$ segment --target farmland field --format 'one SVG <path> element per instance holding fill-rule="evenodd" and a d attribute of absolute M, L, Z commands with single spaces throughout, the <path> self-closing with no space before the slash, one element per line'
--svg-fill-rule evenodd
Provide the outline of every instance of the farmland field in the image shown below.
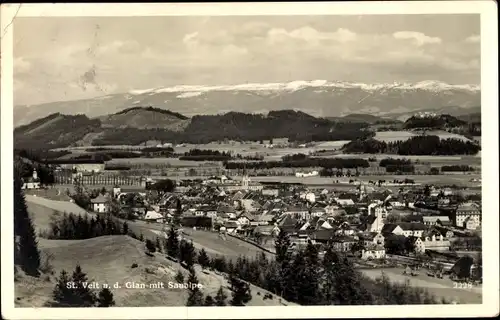
<path fill-rule="evenodd" d="M 402 131 L 382 131 L 376 133 L 374 139 L 388 143 L 389 142 L 394 142 L 399 140 L 403 141 L 415 136 L 417 136 L 420 134 L 418 132 Z M 440 139 L 448 139 L 450 138 L 459 139 L 463 141 L 471 141 L 462 135 L 451 133 L 444 131 L 426 131 L 425 135 L 434 135 L 440 137 Z"/>
<path fill-rule="evenodd" d="M 196 161 L 180 160 L 177 158 L 129 158 L 127 159 L 113 159 L 105 163 L 108 165 L 143 165 L 163 165 L 169 167 L 180 167 L 178 168 L 187 167 L 196 167 L 212 165 L 210 166 L 216 166 L 219 164 L 216 162 L 200 161 Z"/>
<path fill-rule="evenodd" d="M 425 183 L 446 184 L 465 184 L 470 185 L 472 183 L 468 181 L 474 178 L 481 179 L 481 174 L 460 174 L 456 175 L 438 175 L 434 176 L 428 175 L 380 175 L 360 176 L 351 179 L 361 181 L 379 180 L 379 179 L 388 181 L 396 179 L 401 180 L 406 179 L 404 178 L 413 179 L 416 183 L 427 184 Z M 349 179 L 332 177 L 318 177 L 320 176 L 303 178 L 292 176 L 254 176 L 256 177 L 251 177 L 252 181 L 267 182 L 299 183 L 310 185 L 335 185 L 334 181 L 339 180 L 339 183 L 348 185 Z M 240 180 L 242 177 L 232 177 L 236 180 Z"/>
<path fill-rule="evenodd" d="M 424 288 L 437 297 L 442 298 L 460 303 L 477 304 L 482 304 L 482 286 L 477 286 L 470 288 L 454 288 L 454 282 L 446 278 L 442 279 L 434 278 L 427 276 L 425 270 L 421 270 L 419 275 L 412 277 L 403 275 L 403 268 L 388 268 L 386 269 L 361 269 L 363 274 L 373 279 L 381 276 L 382 272 L 393 282 L 403 282 L 409 280 L 411 286 Z"/>

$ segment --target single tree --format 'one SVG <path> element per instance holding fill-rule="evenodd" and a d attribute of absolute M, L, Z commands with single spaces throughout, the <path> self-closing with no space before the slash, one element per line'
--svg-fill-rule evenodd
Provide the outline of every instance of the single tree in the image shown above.
<path fill-rule="evenodd" d="M 214 306 L 215 302 L 213 298 L 209 295 L 208 295 L 205 297 L 204 306 Z"/>
<path fill-rule="evenodd" d="M 186 305 L 189 306 L 203 306 L 203 295 L 200 290 L 198 286 L 199 283 L 197 278 L 196 275 L 194 268 L 190 268 L 190 275 L 187 282 L 188 282 L 189 288 L 189 294 L 188 299 Z"/>
<path fill-rule="evenodd" d="M 19 240 L 17 246 L 18 250 L 15 250 L 18 256 L 14 259 L 20 263 L 21 267 L 25 272 L 26 274 L 37 277 L 40 275 L 39 269 L 40 267 L 40 252 L 38 249 L 38 244 L 36 235 L 31 218 L 29 216 L 25 199 L 22 189 L 22 181 L 18 172 L 15 172 L 14 187 L 14 227 L 15 235 L 19 236 Z"/>
<path fill-rule="evenodd" d="M 57 307 L 76 307 L 83 306 L 78 302 L 81 302 L 77 298 L 74 291 L 68 284 L 72 284 L 71 280 L 66 271 L 62 270 L 56 284 L 52 294 L 53 302 L 50 306 Z"/>
<path fill-rule="evenodd" d="M 221 286 L 217 292 L 216 296 L 215 297 L 215 305 L 218 306 L 225 306 L 226 304 L 227 295 L 226 295 L 222 286 Z"/>
<path fill-rule="evenodd" d="M 198 262 L 202 267 L 203 268 L 207 268 L 210 264 L 210 258 L 209 258 L 207 253 L 204 248 L 202 248 L 199 253 L 198 256 Z"/>
<path fill-rule="evenodd" d="M 142 233 L 142 231 L 139 236 L 139 240 L 142 242 L 144 242 L 144 237 Z"/>
<path fill-rule="evenodd" d="M 168 255 L 173 258 L 178 258 L 179 256 L 179 249 L 180 251 L 179 244 L 179 240 L 178 235 L 177 228 L 173 226 L 171 226 L 167 236 L 166 247 L 167 255 Z"/>
<path fill-rule="evenodd" d="M 158 252 L 162 252 L 162 247 L 159 237 L 156 237 L 155 243 L 156 249 Z"/>
<path fill-rule="evenodd" d="M 178 283 L 184 283 L 184 276 L 183 274 L 179 269 L 176 275 L 175 274 L 175 279 L 177 282 Z"/>
<path fill-rule="evenodd" d="M 93 291 L 88 287 L 89 281 L 86 274 L 82 270 L 79 264 L 77 264 L 74 271 L 72 275 L 72 281 L 75 285 L 74 294 L 78 299 L 81 306 L 86 307 L 93 307 L 97 299 Z"/>
<path fill-rule="evenodd" d="M 252 299 L 250 287 L 248 283 L 235 277 L 231 276 L 230 281 L 232 289 L 232 296 L 231 305 L 234 306 L 243 306 Z"/>
<path fill-rule="evenodd" d="M 127 222 L 124 222 L 122 228 L 122 234 L 127 235 L 129 234 L 129 227 Z"/>
<path fill-rule="evenodd" d="M 147 239 L 146 242 L 146 247 L 149 252 L 152 253 L 156 252 L 156 246 L 154 242 L 153 244 L 153 241 L 149 239 Z"/>
<path fill-rule="evenodd" d="M 196 254 L 194 246 L 192 242 L 182 241 L 181 244 L 180 248 L 181 252 L 180 257 L 181 255 L 181 261 L 185 262 L 188 268 L 190 268 L 194 265 L 195 257 L 196 259 Z"/>
<path fill-rule="evenodd" d="M 101 289 L 98 295 L 97 303 L 97 307 L 110 307 L 115 305 L 115 301 L 114 301 L 112 292 L 107 288 L 102 288 L 104 289 Z"/>

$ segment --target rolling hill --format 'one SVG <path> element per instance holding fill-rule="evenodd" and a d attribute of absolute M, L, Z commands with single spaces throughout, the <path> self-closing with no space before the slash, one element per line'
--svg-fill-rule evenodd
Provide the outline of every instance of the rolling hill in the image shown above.
<path fill-rule="evenodd" d="M 440 114 L 442 115 L 426 116 L 413 116 L 406 120 L 404 124 L 404 129 L 435 129 L 433 130 L 439 129 L 444 130 L 454 128 L 458 128 L 463 126 L 467 124 L 467 122 L 446 114 Z"/>
<path fill-rule="evenodd" d="M 96 119 L 90 119 L 84 115 L 64 115 L 59 113 L 55 113 L 40 119 L 29 124 L 18 127 L 14 130 L 14 139 L 16 147 L 23 148 L 31 148 L 36 149 L 40 147 L 44 147 L 50 149 L 64 147 L 69 145 L 83 138 L 88 134 L 96 131 L 100 129 L 101 125 L 100 121 Z"/>
<path fill-rule="evenodd" d="M 337 81 L 315 80 L 313 81 L 296 81 L 285 83 L 251 83 L 235 85 L 203 86 L 179 86 L 137 90 L 82 100 L 53 102 L 36 105 L 17 105 L 14 110 L 15 126 L 22 125 L 52 113 L 75 114 L 84 114 L 92 118 L 114 113 L 136 106 L 154 106 L 191 116 L 199 114 L 213 115 L 233 111 L 248 113 L 266 113 L 274 110 L 289 109 L 300 110 L 317 117 L 337 117 L 355 113 L 367 113 L 378 116 L 390 117 L 397 115 L 404 117 L 418 110 L 429 109 L 454 115 L 461 112 L 469 113 L 468 109 L 480 106 L 481 88 L 476 85 L 452 85 L 437 81 L 424 81 L 417 83 L 368 84 Z"/>
<path fill-rule="evenodd" d="M 15 148 L 20 149 L 61 148 L 70 146 L 101 145 L 138 145 L 147 141 L 154 140 L 167 142 L 208 143 L 213 141 L 232 140 L 251 140 L 256 141 L 278 137 L 286 137 L 293 141 L 349 140 L 364 137 L 370 133 L 365 130 L 368 124 L 361 122 L 334 122 L 324 118 L 317 118 L 301 111 L 287 110 L 272 111 L 265 115 L 234 112 L 218 115 L 198 115 L 188 118 L 180 114 L 161 109 L 149 107 L 145 108 L 135 107 L 113 114 L 94 119 L 90 119 L 83 115 L 70 116 L 57 113 L 16 128 L 14 132 Z"/>
<path fill-rule="evenodd" d="M 189 118 L 177 113 L 162 109 L 151 107 L 144 108 L 134 107 L 113 114 L 99 117 L 103 129 L 115 128 L 118 129 L 125 128 L 148 129 L 165 129 L 176 132 L 184 130 L 189 123 Z"/>
<path fill-rule="evenodd" d="M 145 243 L 124 235 L 98 237 L 82 240 L 50 240 L 38 237 L 39 247 L 43 261 L 49 256 L 55 274 L 45 273 L 39 278 L 34 278 L 26 275 L 16 266 L 15 283 L 15 304 L 19 307 L 42 307 L 51 300 L 52 292 L 56 282 L 56 278 L 63 269 L 71 274 L 78 262 L 91 281 L 113 284 L 117 281 L 122 287 L 112 289 L 117 307 L 176 306 L 184 306 L 189 294 L 188 290 L 168 288 L 126 288 L 126 282 L 150 284 L 162 282 L 166 287 L 170 281 L 177 283 L 175 276 L 179 270 L 187 280 L 189 272 L 179 264 L 169 260 L 162 254 L 157 252 L 151 256 L 146 253 Z M 84 209 L 77 209 L 73 203 L 50 200 L 39 197 L 27 196 L 28 209 L 36 230 L 42 230 L 47 229 L 52 218 L 63 211 L 80 212 Z M 199 265 L 195 265 L 198 280 L 203 286 L 202 291 L 204 295 L 215 296 L 218 289 L 222 286 L 227 296 L 231 297 L 227 276 L 211 270 L 202 270 Z M 295 305 L 273 295 L 273 299 L 262 299 L 270 292 L 251 284 L 252 300 L 246 305 L 251 306 L 264 306 Z M 152 240 L 157 235 L 151 234 Z M 137 263 L 137 267 L 131 266 Z"/>
<path fill-rule="evenodd" d="M 40 239 L 39 244 L 42 253 L 42 257 L 51 256 L 55 275 L 46 274 L 39 279 L 24 275 L 21 271 L 17 271 L 15 286 L 16 305 L 20 307 L 43 307 L 45 303 L 50 302 L 56 278 L 63 269 L 71 273 L 74 269 L 77 263 L 81 265 L 82 269 L 88 276 L 90 281 L 94 281 L 98 283 L 119 284 L 122 288 L 113 288 L 112 290 L 117 307 L 177 306 L 185 306 L 189 291 L 184 289 L 167 288 L 169 282 L 176 283 L 175 276 L 179 270 L 184 274 L 184 279 L 188 278 L 188 271 L 178 264 L 167 259 L 160 253 L 156 253 L 152 256 L 146 255 L 144 243 L 128 236 L 103 236 L 84 240 L 52 240 Z M 227 296 L 231 297 L 228 281 L 224 275 L 208 270 L 203 271 L 197 264 L 195 268 L 199 282 L 203 286 L 202 291 L 204 295 L 215 296 L 218 289 L 222 286 Z M 275 296 L 271 299 L 262 299 L 268 292 L 262 288 L 251 285 L 252 299 L 247 306 L 266 306 L 295 305 Z M 127 283 L 146 284 L 155 284 L 159 282 L 163 283 L 165 288 L 127 288 Z M 138 265 L 134 268 L 130 267 L 134 264 Z"/>

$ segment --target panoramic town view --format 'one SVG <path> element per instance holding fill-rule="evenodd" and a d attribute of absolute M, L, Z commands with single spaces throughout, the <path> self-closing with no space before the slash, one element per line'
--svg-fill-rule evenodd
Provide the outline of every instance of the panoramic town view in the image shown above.
<path fill-rule="evenodd" d="M 14 161 L 15 307 L 270 306 L 329 305 L 482 304 L 482 241 L 480 40 L 478 15 L 280 16 L 73 18 L 18 18 L 15 23 L 14 66 Z"/>

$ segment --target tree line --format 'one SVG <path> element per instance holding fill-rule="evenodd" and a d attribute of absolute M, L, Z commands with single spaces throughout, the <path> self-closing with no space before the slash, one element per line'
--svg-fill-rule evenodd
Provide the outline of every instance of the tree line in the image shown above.
<path fill-rule="evenodd" d="M 128 144 L 140 144 L 149 140 L 171 141 L 173 143 L 183 143 L 203 144 L 212 142 L 229 140 L 238 141 L 254 141 L 269 140 L 276 137 L 287 138 L 291 141 L 307 142 L 316 141 L 349 140 L 367 137 L 374 134 L 366 130 L 368 125 L 364 123 L 336 122 L 321 118 L 316 118 L 301 112 L 289 110 L 282 110 L 278 111 L 271 111 L 267 116 L 259 114 L 250 114 L 231 112 L 221 115 L 199 115 L 192 117 L 190 122 L 183 132 L 176 132 L 163 129 L 137 129 L 133 128 L 103 129 L 104 134 L 93 141 L 93 145 L 110 145 L 123 144 L 125 136 Z"/>
<path fill-rule="evenodd" d="M 268 161 L 231 162 L 229 161 L 224 162 L 224 167 L 229 170 L 240 169 L 261 169 L 284 168 L 298 168 L 319 167 L 328 168 L 345 169 L 366 168 L 370 166 L 368 160 L 357 158 L 311 158 L 307 157 L 307 158 L 296 160 Z"/>
<path fill-rule="evenodd" d="M 373 139 L 356 139 L 344 145 L 341 149 L 346 153 L 383 153 L 403 155 L 473 155 L 478 153 L 481 149 L 479 145 L 470 141 L 464 141 L 455 138 L 441 139 L 437 136 L 429 135 L 412 137 L 405 141 L 386 142 Z"/>
<path fill-rule="evenodd" d="M 472 167 L 467 165 L 444 165 L 446 166 L 441 166 L 441 172 L 469 172 L 474 171 L 476 170 Z"/>
<path fill-rule="evenodd" d="M 112 235 L 128 235 L 130 231 L 126 222 L 122 223 L 117 219 L 109 215 L 102 217 L 98 215 L 89 219 L 89 215 L 76 215 L 72 213 L 64 213 L 61 217 L 52 222 L 48 231 L 45 235 L 47 239 L 70 240 L 74 240 L 87 239 L 101 236 Z"/>

